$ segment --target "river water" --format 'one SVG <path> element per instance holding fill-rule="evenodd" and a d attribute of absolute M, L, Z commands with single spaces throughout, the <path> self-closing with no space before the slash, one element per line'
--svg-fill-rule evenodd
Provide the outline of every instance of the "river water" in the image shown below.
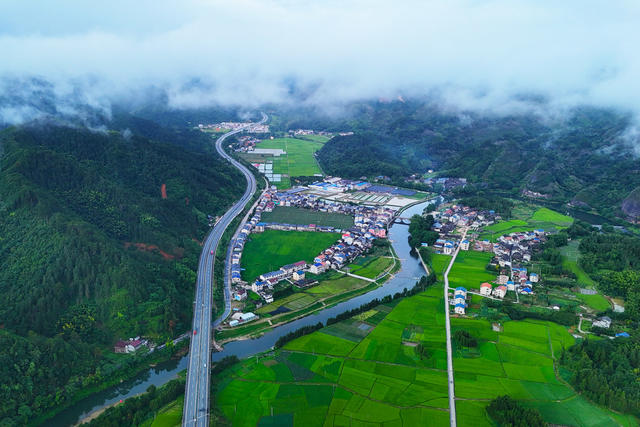
<path fill-rule="evenodd" d="M 415 283 L 425 273 L 416 255 L 412 254 L 408 242 L 408 226 L 395 224 L 389 228 L 389 238 L 395 251 L 401 262 L 401 269 L 381 287 L 298 320 L 278 327 L 256 339 L 231 342 L 224 345 L 224 351 L 212 354 L 212 361 L 217 361 L 226 356 L 235 355 L 241 359 L 270 349 L 280 336 L 284 335 L 301 327 L 322 322 L 343 312 L 360 306 L 376 298 L 380 298 L 413 287 Z M 46 421 L 47 426 L 69 426 L 75 424 L 92 413 L 126 398 L 142 393 L 151 385 L 160 386 L 177 377 L 178 373 L 187 368 L 188 356 L 184 356 L 179 360 L 165 362 L 138 375 L 130 380 L 88 397 L 61 412 L 51 419 Z M 414 214 L 420 214 L 429 202 L 424 202 L 408 208 L 403 212 L 402 217 L 409 217 Z"/>

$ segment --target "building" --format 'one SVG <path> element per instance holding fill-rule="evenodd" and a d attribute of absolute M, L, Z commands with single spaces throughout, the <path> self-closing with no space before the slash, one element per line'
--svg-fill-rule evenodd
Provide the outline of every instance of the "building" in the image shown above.
<path fill-rule="evenodd" d="M 458 314 L 465 314 L 465 309 L 466 307 L 464 303 L 459 302 L 455 304 L 454 309 L 455 313 Z"/>
<path fill-rule="evenodd" d="M 470 243 L 469 240 L 464 239 L 460 244 L 460 249 L 468 252 Z"/>
<path fill-rule="evenodd" d="M 480 294 L 486 296 L 490 296 L 492 291 L 492 285 L 488 283 L 484 282 L 486 283 L 482 283 L 480 287 Z"/>
<path fill-rule="evenodd" d="M 528 295 L 532 295 L 533 293 L 532 289 L 530 287 L 526 287 L 526 286 L 519 290 L 520 294 Z"/>
<path fill-rule="evenodd" d="M 507 287 L 503 285 L 500 285 L 493 290 L 493 295 L 498 298 L 502 298 L 501 299 L 505 297 L 507 291 Z"/>
<path fill-rule="evenodd" d="M 309 267 L 309 272 L 313 274 L 320 274 L 324 272 L 325 270 L 324 266 L 320 262 L 316 262 Z"/>
<path fill-rule="evenodd" d="M 451 255 L 453 252 L 454 247 L 453 243 L 449 242 L 448 242 L 444 244 L 443 249 L 443 253 L 446 255 Z"/>
<path fill-rule="evenodd" d="M 607 329 L 610 328 L 611 324 L 612 321 L 610 317 L 606 316 L 603 316 L 599 318 L 592 322 L 592 326 L 603 328 Z"/>
<path fill-rule="evenodd" d="M 501 274 L 497 276 L 496 283 L 501 285 L 505 285 L 508 283 L 509 279 L 509 278 L 507 275 Z"/>
<path fill-rule="evenodd" d="M 511 291 L 515 291 L 515 283 L 513 281 L 509 280 L 508 280 L 506 284 L 508 290 Z"/>
<path fill-rule="evenodd" d="M 265 281 L 255 281 L 252 285 L 252 291 L 257 293 L 263 290 L 266 285 L 267 287 L 267 282 Z"/>
<path fill-rule="evenodd" d="M 146 344 L 146 341 L 140 339 L 140 336 L 135 338 L 129 338 L 129 340 L 120 340 L 115 344 L 114 349 L 114 353 L 131 353 L 135 352 L 139 349 Z"/>
<path fill-rule="evenodd" d="M 232 320 L 228 324 L 232 327 L 249 322 L 258 318 L 253 312 L 242 313 L 239 312 L 232 315 Z"/>
<path fill-rule="evenodd" d="M 539 280 L 539 276 L 535 273 L 530 273 L 529 277 L 529 281 L 533 283 L 537 283 Z"/>
<path fill-rule="evenodd" d="M 466 299 L 467 292 L 466 288 L 462 287 L 456 287 L 454 293 L 454 297 L 456 297 L 461 296 L 461 297 Z"/>
<path fill-rule="evenodd" d="M 242 301 L 246 299 L 248 294 L 246 290 L 242 288 L 237 288 L 233 295 L 235 300 L 238 301 Z"/>
<path fill-rule="evenodd" d="M 301 280 L 305 278 L 305 272 L 302 270 L 298 270 L 293 273 L 293 277 L 292 275 L 294 281 L 298 281 Z"/>
<path fill-rule="evenodd" d="M 260 281 L 265 281 L 275 279 L 282 279 L 287 276 L 287 272 L 281 269 L 279 270 L 274 271 L 267 273 L 265 273 L 260 276 Z"/>

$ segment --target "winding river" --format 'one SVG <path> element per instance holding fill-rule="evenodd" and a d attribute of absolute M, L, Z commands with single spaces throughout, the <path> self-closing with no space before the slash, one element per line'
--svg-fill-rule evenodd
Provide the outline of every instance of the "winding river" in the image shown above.
<path fill-rule="evenodd" d="M 389 236 L 393 247 L 401 262 L 401 269 L 387 282 L 381 287 L 303 318 L 276 328 L 256 339 L 231 342 L 224 345 L 224 351 L 212 354 L 212 361 L 217 361 L 226 356 L 233 355 L 243 358 L 268 350 L 273 346 L 279 337 L 303 326 L 324 322 L 329 318 L 351 309 L 355 308 L 376 298 L 381 298 L 411 287 L 425 273 L 416 255 L 412 254 L 408 242 L 408 226 L 395 224 L 390 227 Z M 93 413 L 127 398 L 145 392 L 150 385 L 160 386 L 177 377 L 179 372 L 186 369 L 188 357 L 184 355 L 181 359 L 163 363 L 141 373 L 131 380 L 123 382 L 118 385 L 92 395 L 64 410 L 46 422 L 48 426 L 69 426 L 77 423 Z M 402 217 L 409 217 L 414 214 L 419 214 L 429 202 L 425 202 L 407 208 L 403 213 Z"/>

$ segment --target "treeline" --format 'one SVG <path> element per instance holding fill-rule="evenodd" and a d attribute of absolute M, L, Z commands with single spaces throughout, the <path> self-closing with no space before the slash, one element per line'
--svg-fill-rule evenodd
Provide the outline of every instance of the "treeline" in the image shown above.
<path fill-rule="evenodd" d="M 128 398 L 123 402 L 109 408 L 99 416 L 87 423 L 83 423 L 82 426 L 95 427 L 104 427 L 137 426 L 148 420 L 152 420 L 160 409 L 184 394 L 185 390 L 185 379 L 180 378 L 169 382 L 159 388 L 153 385 L 149 386 L 144 394 L 134 397 Z"/>
<path fill-rule="evenodd" d="M 484 303 L 489 307 L 494 308 L 508 316 L 513 320 L 522 320 L 527 318 L 552 321 L 567 326 L 575 325 L 577 322 L 577 315 L 572 311 L 572 307 L 564 307 L 560 310 L 542 310 L 538 311 L 532 310 L 528 310 L 520 305 L 512 303 L 508 301 L 501 301 L 485 300 Z"/>
<path fill-rule="evenodd" d="M 206 214 L 220 214 L 243 189 L 238 173 L 220 159 L 197 150 L 150 140 L 133 132 L 94 132 L 85 129 L 43 125 L 8 129 L 0 133 L 4 153 L 0 161 L 0 198 L 3 202 L 0 218 L 0 289 L 4 301 L 0 308 L 0 345 L 3 349 L 0 384 L 0 418 L 9 423 L 37 417 L 53 408 L 65 405 L 81 390 L 87 387 L 100 387 L 135 371 L 141 365 L 142 355 L 107 356 L 116 340 L 140 335 L 162 343 L 186 330 L 191 319 L 192 299 L 201 240 L 208 229 Z M 162 140 L 186 141 L 190 135 L 164 130 Z M 161 184 L 166 184 L 166 200 L 161 191 Z M 155 352 L 153 358 L 162 356 L 163 352 Z"/>
<path fill-rule="evenodd" d="M 504 218 L 507 219 L 511 217 L 514 204 L 511 200 L 486 192 L 479 192 L 478 194 L 471 196 L 464 197 L 459 200 L 459 204 L 472 207 L 472 208 L 480 210 L 492 210 Z"/>
<path fill-rule="evenodd" d="M 492 400 L 486 408 L 487 413 L 499 426 L 518 427 L 541 427 L 548 426 L 537 409 L 523 407 L 520 403 L 509 396 L 499 396 Z"/>
<path fill-rule="evenodd" d="M 376 298 L 356 308 L 341 313 L 334 317 L 327 319 L 326 326 L 334 324 L 352 317 L 356 315 L 370 310 L 382 304 L 387 304 L 392 302 L 397 299 L 414 295 L 424 291 L 430 286 L 436 282 L 436 277 L 434 273 L 428 276 L 422 276 L 420 280 L 409 290 L 405 287 L 402 292 L 395 293 L 394 295 L 387 295 L 380 299 Z M 280 348 L 290 341 L 300 337 L 314 332 L 325 327 L 321 321 L 314 325 L 305 326 L 280 337 L 276 342 L 274 348 Z"/>
<path fill-rule="evenodd" d="M 314 332 L 323 328 L 324 326 L 322 322 L 318 322 L 317 324 L 305 326 L 279 337 L 273 347 L 277 349 L 283 347 L 287 343 L 295 339 L 305 335 L 310 334 Z"/>
<path fill-rule="evenodd" d="M 640 383 L 637 379 L 640 368 L 640 342 L 637 337 L 623 339 L 583 340 L 562 353 L 561 362 L 573 373 L 570 381 L 574 388 L 596 403 L 606 406 L 614 410 L 630 413 L 640 417 Z"/>
<path fill-rule="evenodd" d="M 409 226 L 409 244 L 411 248 L 421 247 L 421 243 L 426 243 L 431 247 L 439 237 L 439 234 L 431 229 L 434 223 L 434 219 L 432 215 L 428 215 L 424 216 L 415 214 L 411 218 L 411 222 Z"/>

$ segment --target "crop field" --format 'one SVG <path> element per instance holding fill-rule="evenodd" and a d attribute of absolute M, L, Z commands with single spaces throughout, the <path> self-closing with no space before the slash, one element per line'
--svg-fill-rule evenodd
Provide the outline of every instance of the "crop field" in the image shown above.
<path fill-rule="evenodd" d="M 516 218 L 508 221 L 504 221 L 485 227 L 483 231 L 480 235 L 480 239 L 488 239 L 494 242 L 502 235 L 518 232 L 532 231 L 536 229 L 553 230 L 560 230 L 569 227 L 573 221 L 571 217 L 563 215 L 547 208 L 540 208 L 534 211 L 525 207 L 513 211 Z"/>
<path fill-rule="evenodd" d="M 614 414 L 585 400 L 557 377 L 554 367 L 555 360 L 563 350 L 574 344 L 574 339 L 563 326 L 550 322 L 536 320 L 510 321 L 504 323 L 502 332 L 494 332 L 489 321 L 457 318 L 452 320 L 452 330 L 463 329 L 478 339 L 478 347 L 473 352 L 454 346 L 454 361 L 456 396 L 467 400 L 457 403 L 458 420 L 461 425 L 466 420 L 473 420 L 472 425 L 494 425 L 486 416 L 484 409 L 488 399 L 505 394 L 523 401 L 526 405 L 540 409 L 545 421 L 553 424 L 591 426 L 610 425 L 614 423 Z"/>
<path fill-rule="evenodd" d="M 449 283 L 451 287 L 463 286 L 467 288 L 479 288 L 481 283 L 495 280 L 496 275 L 486 271 L 485 267 L 490 261 L 493 256 L 492 252 L 460 251 L 452 268 L 449 275 Z"/>
<path fill-rule="evenodd" d="M 278 269 L 282 266 L 302 260 L 310 262 L 322 251 L 337 241 L 341 236 L 336 233 L 304 232 L 297 232 L 273 230 L 265 230 L 264 232 L 251 234 L 245 246 L 241 261 L 243 280 L 250 282 L 254 280 L 261 274 Z"/>
<path fill-rule="evenodd" d="M 313 154 L 323 146 L 324 142 L 306 140 L 291 138 L 277 138 L 272 140 L 264 140 L 257 145 L 256 148 L 276 149 L 283 149 L 287 154 L 277 157 L 272 157 L 274 173 L 281 174 L 285 174 L 290 177 L 297 176 L 309 176 L 322 173 Z"/>
<path fill-rule="evenodd" d="M 290 224 L 303 225 L 314 224 L 324 226 L 331 226 L 336 228 L 345 229 L 353 226 L 354 222 L 353 217 L 344 214 L 315 211 L 308 209 L 294 207 L 278 206 L 271 212 L 263 212 L 261 218 L 263 222 L 272 222 Z"/>
<path fill-rule="evenodd" d="M 351 273 L 368 278 L 374 279 L 394 264 L 394 260 L 390 257 L 386 256 L 382 256 L 371 259 L 363 257 L 362 262 L 351 263 L 348 267 Z"/>
<path fill-rule="evenodd" d="M 448 255 L 440 254 L 431 254 L 431 263 L 434 271 L 438 279 L 442 278 L 444 272 L 448 266 L 451 261 L 452 257 Z"/>
<path fill-rule="evenodd" d="M 448 425 L 446 359 L 442 287 L 437 285 L 423 293 L 388 305 L 381 305 L 358 315 L 287 343 L 283 348 L 267 356 L 253 357 L 225 371 L 214 400 L 218 408 L 234 426 L 277 425 L 331 426 L 392 424 L 393 426 Z M 405 329 L 413 331 L 412 340 L 421 342 L 428 350 L 425 360 L 417 355 L 414 346 L 406 345 Z"/>
<path fill-rule="evenodd" d="M 173 427 L 180 426 L 182 421 L 182 417 L 184 397 L 182 396 L 159 409 L 153 419 L 145 421 L 140 425 L 143 427 Z"/>

